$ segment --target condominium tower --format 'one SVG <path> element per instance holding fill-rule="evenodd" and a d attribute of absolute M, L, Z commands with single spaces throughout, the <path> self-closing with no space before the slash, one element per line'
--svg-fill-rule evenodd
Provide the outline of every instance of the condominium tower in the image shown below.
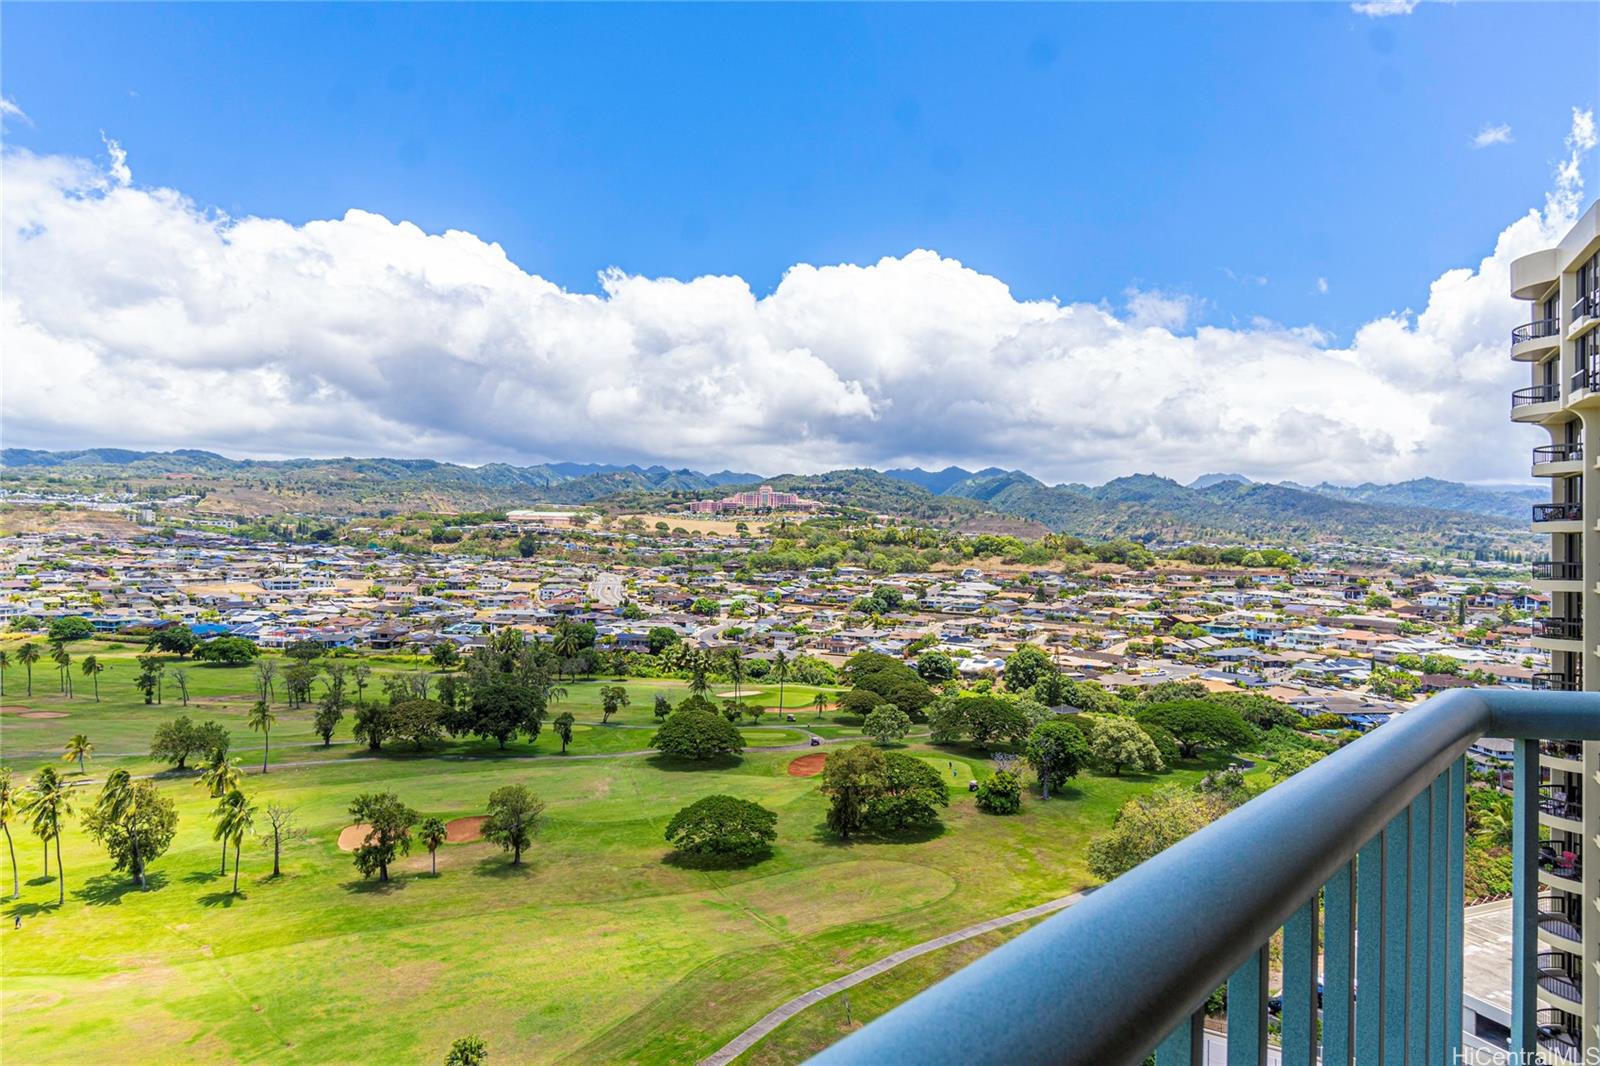
<path fill-rule="evenodd" d="M 1594 204 L 1558 245 L 1517 258 L 1510 266 L 1511 296 L 1532 302 L 1531 320 L 1511 332 L 1511 359 L 1528 365 L 1531 384 L 1512 393 L 1511 419 L 1544 427 L 1549 439 L 1532 451 L 1532 475 L 1550 480 L 1550 501 L 1532 507 L 1533 530 L 1549 536 L 1549 556 L 1533 564 L 1533 583 L 1550 594 L 1550 614 L 1536 622 L 1535 643 L 1550 653 L 1550 667 L 1535 676 L 1535 687 L 1600 691 L 1600 476 L 1586 476 L 1587 467 L 1600 461 L 1600 204 Z M 1555 742 L 1542 744 L 1541 829 L 1549 838 L 1540 855 L 1538 1023 L 1560 1038 L 1572 1061 L 1586 1061 L 1600 1043 L 1600 774 L 1600 743 Z"/>

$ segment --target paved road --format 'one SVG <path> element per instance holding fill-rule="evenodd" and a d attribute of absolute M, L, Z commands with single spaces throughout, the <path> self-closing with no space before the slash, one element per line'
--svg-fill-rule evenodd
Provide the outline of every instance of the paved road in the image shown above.
<path fill-rule="evenodd" d="M 699 1066 L 725 1066 L 784 1022 L 808 1007 L 913 958 L 970 939 L 988 932 L 1062 910 L 1083 899 L 1087 892 L 1077 892 L 1027 909 L 978 923 L 902 950 L 800 995 L 779 1006 L 716 1052 L 700 1061 Z"/>
<path fill-rule="evenodd" d="M 603 606 L 614 607 L 621 605 L 625 598 L 623 578 L 617 574 L 609 572 L 601 572 L 589 583 L 588 592 L 591 597 Z"/>

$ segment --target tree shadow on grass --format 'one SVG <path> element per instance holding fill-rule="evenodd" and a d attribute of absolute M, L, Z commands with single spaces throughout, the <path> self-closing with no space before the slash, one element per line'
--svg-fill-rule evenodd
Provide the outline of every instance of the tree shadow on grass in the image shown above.
<path fill-rule="evenodd" d="M 188 884 L 207 884 L 217 880 L 226 875 L 219 873 L 212 873 L 208 870 L 196 870 L 184 876 L 183 881 Z"/>
<path fill-rule="evenodd" d="M 891 832 L 864 830 L 853 834 L 847 839 L 840 838 L 824 821 L 815 824 L 811 838 L 816 843 L 826 847 L 847 847 L 855 843 L 901 845 L 925 843 L 943 837 L 947 828 L 942 820 L 931 824 L 913 826 Z"/>
<path fill-rule="evenodd" d="M 662 859 L 663 864 L 685 870 L 708 871 L 735 871 L 750 868 L 773 857 L 769 848 L 753 855 L 744 856 L 702 855 L 689 854 L 676 850 L 669 851 Z"/>
<path fill-rule="evenodd" d="M 407 883 L 405 879 L 392 875 L 389 881 L 382 881 L 374 877 L 345 882 L 342 887 L 348 892 L 355 894 L 371 894 L 384 895 L 405 889 Z"/>
<path fill-rule="evenodd" d="M 43 875 L 29 879 L 23 883 L 29 886 L 40 886 L 48 884 L 54 884 L 56 877 L 53 875 Z"/>
<path fill-rule="evenodd" d="M 74 896 L 91 906 L 110 906 L 119 905 L 125 895 L 142 891 L 129 873 L 101 874 L 90 878 L 72 892 Z M 169 882 L 165 873 L 146 871 L 146 877 L 148 888 L 144 891 L 158 891 Z"/>
<path fill-rule="evenodd" d="M 43 914 L 50 914 L 59 909 L 61 905 L 54 900 L 47 903 L 22 902 L 18 901 L 12 903 L 5 911 L 5 917 L 14 921 L 19 917 L 25 920 Z"/>
<path fill-rule="evenodd" d="M 533 876 L 533 865 L 526 856 L 520 866 L 513 866 L 508 855 L 491 855 L 477 861 L 473 867 L 474 875 L 499 879 L 518 879 Z"/>
<path fill-rule="evenodd" d="M 218 907 L 229 908 L 248 899 L 247 895 L 241 892 L 236 894 L 229 889 L 206 894 L 197 898 L 198 902 L 203 906 L 210 908 Z"/>
<path fill-rule="evenodd" d="M 666 772 L 691 772 L 725 770 L 737 767 L 741 761 L 741 757 L 730 755 L 697 760 L 680 758 L 660 754 L 649 757 L 646 761 L 654 768 Z"/>

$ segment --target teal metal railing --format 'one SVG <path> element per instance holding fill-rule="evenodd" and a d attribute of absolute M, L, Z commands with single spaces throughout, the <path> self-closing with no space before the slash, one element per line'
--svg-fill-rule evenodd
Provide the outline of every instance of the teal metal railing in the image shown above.
<path fill-rule="evenodd" d="M 1204 1003 L 1217 987 L 1227 985 L 1228 1066 L 1264 1066 L 1267 1060 L 1269 943 L 1283 930 L 1281 1041 L 1283 1066 L 1400 1066 L 1460 1061 L 1462 1030 L 1466 749 L 1482 735 L 1514 740 L 1512 1052 L 1538 1053 L 1539 741 L 1600 739 L 1600 693 L 1454 689 L 1419 706 L 1301 772 L 877 1020 L 814 1059 L 822 1064 L 892 1064 L 1141 1063 L 1153 1051 L 1159 1066 L 1202 1063 Z"/>

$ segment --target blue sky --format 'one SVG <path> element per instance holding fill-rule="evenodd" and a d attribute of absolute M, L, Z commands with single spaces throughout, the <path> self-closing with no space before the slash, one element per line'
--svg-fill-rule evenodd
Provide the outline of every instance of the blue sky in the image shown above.
<path fill-rule="evenodd" d="M 1595 100 L 1600 6 L 1422 5 L 1410 17 L 1370 19 L 1339 5 L 699 6 L 64 5 L 7 5 L 3 88 L 35 121 L 11 138 L 35 151 L 96 154 L 102 129 L 127 146 L 143 177 L 230 212 L 308 221 L 358 206 L 434 230 L 457 226 L 501 243 L 518 264 L 569 287 L 591 290 L 602 267 L 675 277 L 736 272 L 764 293 L 791 263 L 865 262 L 926 246 L 1007 281 L 1020 297 L 1117 298 L 1129 284 L 1187 292 L 1210 301 L 1205 318 L 1226 323 L 1258 316 L 1343 331 L 1377 313 L 1422 303 L 1428 279 L 1483 250 L 1485 240 L 1545 189 L 1571 104 Z M 1483 127 L 1510 124 L 1513 143 L 1475 150 L 1469 142 Z"/>
<path fill-rule="evenodd" d="M 6 142 L 11 367 L 51 373 L 13 374 L 3 403 L 9 444 L 206 446 L 236 454 L 414 453 L 454 459 L 654 461 L 775 471 L 857 463 L 1021 466 L 1053 479 L 1093 480 L 1130 470 L 1352 480 L 1434 474 L 1489 480 L 1525 476 L 1525 434 L 1505 422 L 1503 391 L 1524 382 L 1504 354 L 1504 331 L 1527 314 L 1504 294 L 1508 258 L 1549 241 L 1587 203 L 1600 5 L 1420 4 L 1377 18 L 1343 4 L 801 5 L 7 4 L 0 47 Z"/>

